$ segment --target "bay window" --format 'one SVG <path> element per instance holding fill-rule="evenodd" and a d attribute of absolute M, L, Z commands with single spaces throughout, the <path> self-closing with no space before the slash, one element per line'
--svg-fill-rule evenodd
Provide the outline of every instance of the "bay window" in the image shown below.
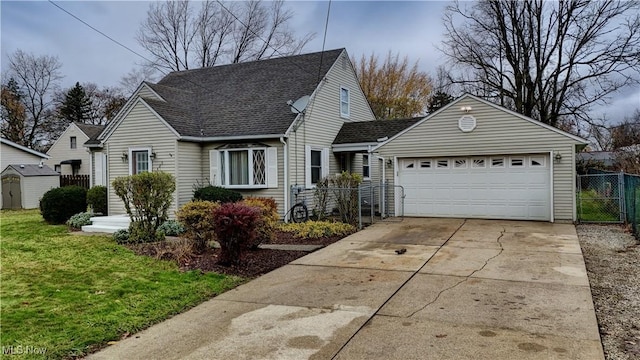
<path fill-rule="evenodd" d="M 277 148 L 255 147 L 257 148 L 233 148 L 210 151 L 211 180 L 212 184 L 230 188 L 258 188 L 277 187 Z"/>

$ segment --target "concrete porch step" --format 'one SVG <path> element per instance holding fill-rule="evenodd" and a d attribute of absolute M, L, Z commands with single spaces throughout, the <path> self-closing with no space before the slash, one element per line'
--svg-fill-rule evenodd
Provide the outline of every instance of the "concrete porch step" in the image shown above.
<path fill-rule="evenodd" d="M 92 223 L 91 225 L 87 225 L 82 227 L 82 231 L 89 232 L 94 232 L 113 233 L 121 229 L 129 229 L 130 219 L 128 215 L 115 215 L 113 216 L 103 216 L 93 217 L 90 219 Z"/>

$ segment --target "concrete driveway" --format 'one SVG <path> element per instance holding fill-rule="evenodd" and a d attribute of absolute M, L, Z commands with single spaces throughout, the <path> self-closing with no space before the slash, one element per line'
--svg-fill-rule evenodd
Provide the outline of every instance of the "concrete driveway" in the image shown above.
<path fill-rule="evenodd" d="M 575 229 L 573 225 L 529 222 L 422 218 L 404 218 L 381 222 L 226 293 L 89 357 L 95 359 L 496 359 L 604 359 L 587 276 Z"/>

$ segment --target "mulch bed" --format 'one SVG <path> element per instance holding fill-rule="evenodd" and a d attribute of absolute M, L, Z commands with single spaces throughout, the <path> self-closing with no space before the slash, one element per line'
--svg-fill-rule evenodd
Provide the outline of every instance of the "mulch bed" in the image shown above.
<path fill-rule="evenodd" d="M 296 259 L 308 254 L 308 252 L 264 249 L 252 249 L 242 253 L 239 265 L 225 266 L 218 263 L 218 256 L 220 249 L 210 248 L 203 254 L 195 254 L 191 251 L 188 243 L 181 239 L 156 243 L 133 244 L 126 246 L 137 254 L 167 260 L 175 260 L 182 271 L 199 270 L 203 272 L 213 272 L 250 278 L 257 277 L 287 264 Z M 339 240 L 346 236 L 338 236 L 303 239 L 296 238 L 290 233 L 277 231 L 275 240 L 269 243 L 274 244 L 297 244 L 320 245 L 326 246 Z"/>

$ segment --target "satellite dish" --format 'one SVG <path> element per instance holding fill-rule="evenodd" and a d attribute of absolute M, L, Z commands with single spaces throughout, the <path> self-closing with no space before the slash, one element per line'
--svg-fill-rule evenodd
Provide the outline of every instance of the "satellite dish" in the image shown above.
<path fill-rule="evenodd" d="M 306 95 L 293 102 L 290 100 L 286 103 L 290 106 L 292 113 L 297 114 L 304 113 L 305 110 L 308 104 L 310 97 L 311 96 Z"/>

